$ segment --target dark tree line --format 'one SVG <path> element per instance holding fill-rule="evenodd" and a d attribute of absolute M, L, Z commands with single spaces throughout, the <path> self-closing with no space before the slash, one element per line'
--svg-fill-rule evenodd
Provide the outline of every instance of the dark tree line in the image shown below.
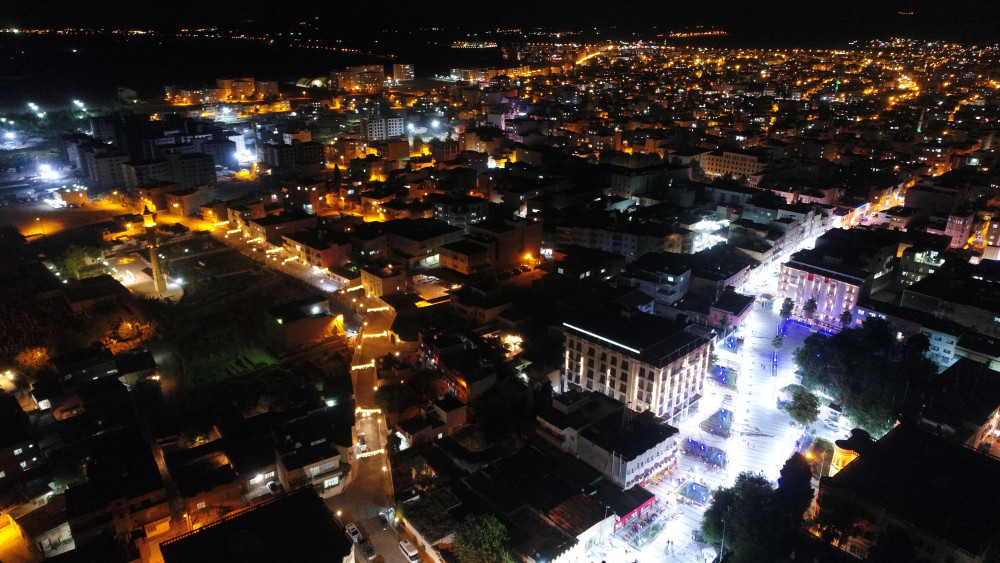
<path fill-rule="evenodd" d="M 918 397 L 921 391 L 937 375 L 937 366 L 924 356 L 929 347 L 927 336 L 918 333 L 901 343 L 886 322 L 873 317 L 857 328 L 845 329 L 830 337 L 819 334 L 810 335 L 795 353 L 795 360 L 801 374 L 803 386 L 811 390 L 820 390 L 841 402 L 845 412 L 855 425 L 865 429 L 875 436 L 880 436 L 891 428 L 906 400 Z"/>
<path fill-rule="evenodd" d="M 797 533 L 803 521 L 804 514 L 812 501 L 813 491 L 811 484 L 812 470 L 810 463 L 801 455 L 796 453 L 783 465 L 776 489 L 763 475 L 746 472 L 741 473 L 732 487 L 722 488 L 715 493 L 713 500 L 704 515 L 701 527 L 702 534 L 709 542 L 721 546 L 724 533 L 725 540 L 723 548 L 728 560 L 738 563 L 748 562 L 775 561 L 786 555 L 793 538 Z"/>

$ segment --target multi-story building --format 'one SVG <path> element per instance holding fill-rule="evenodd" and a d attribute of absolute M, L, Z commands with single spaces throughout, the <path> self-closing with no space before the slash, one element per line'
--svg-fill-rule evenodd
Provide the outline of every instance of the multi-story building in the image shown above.
<path fill-rule="evenodd" d="M 883 230 L 874 231 L 837 229 L 828 232 L 818 239 L 814 249 L 796 252 L 781 268 L 777 291 L 780 298 L 791 298 L 799 308 L 812 299 L 817 303 L 816 318 L 820 322 L 839 326 L 841 314 L 850 311 L 859 300 L 891 287 L 898 269 L 897 256 L 910 244 L 905 233 Z"/>
<path fill-rule="evenodd" d="M 147 538 L 167 532 L 170 528 L 170 511 L 162 478 L 150 449 L 136 429 L 113 430 L 94 436 L 89 442 L 86 473 L 88 478 L 86 483 L 70 487 L 66 492 L 66 514 L 74 540 L 82 545 L 106 532 L 125 545 L 130 545 L 138 538 Z"/>
<path fill-rule="evenodd" d="M 129 154 L 112 152 L 103 148 L 81 151 L 81 159 L 83 163 L 83 169 L 87 172 L 91 185 L 97 189 L 102 190 L 122 188 L 126 186 L 125 179 L 124 164 L 130 161 Z"/>
<path fill-rule="evenodd" d="M 30 433 L 30 426 L 27 416 L 21 408 L 16 398 L 12 395 L 2 394 L 0 398 L 0 427 L 2 431 L 0 435 L 0 487 L 18 480 L 25 473 L 45 463 L 40 449 L 36 445 Z"/>
<path fill-rule="evenodd" d="M 185 518 L 192 528 L 204 526 L 217 520 L 225 514 L 243 507 L 244 503 L 238 477 L 223 449 L 221 439 L 169 454 L 164 457 L 167 469 L 181 496 Z"/>
<path fill-rule="evenodd" d="M 367 267 L 361 269 L 361 280 L 366 295 L 372 297 L 381 297 L 385 295 L 394 295 L 406 292 L 406 279 L 405 270 L 401 268 L 395 268 L 390 265 L 384 268 Z"/>
<path fill-rule="evenodd" d="M 156 182 L 163 182 L 170 181 L 170 166 L 167 161 L 160 159 L 155 159 L 151 160 L 133 161 L 122 164 L 125 178 L 125 185 L 132 188 Z"/>
<path fill-rule="evenodd" d="M 455 227 L 462 228 L 467 234 L 472 225 L 486 220 L 489 212 L 489 201 L 475 196 L 463 195 L 432 194 L 428 199 L 434 209 L 434 218 Z"/>
<path fill-rule="evenodd" d="M 350 481 L 351 465 L 341 465 L 341 459 L 349 459 L 355 441 L 352 431 L 354 410 L 345 413 L 342 407 L 329 407 L 290 418 L 284 421 L 273 431 L 277 453 L 277 466 L 278 478 L 285 489 L 289 491 L 311 486 L 322 499 L 340 493 Z"/>
<path fill-rule="evenodd" d="M 413 81 L 415 77 L 414 64 L 398 63 L 394 63 L 392 77 L 395 82 L 404 82 Z"/>
<path fill-rule="evenodd" d="M 331 234 L 320 230 L 303 231 L 282 235 L 283 247 L 288 254 L 296 257 L 304 264 L 310 265 L 321 269 L 342 266 L 350 261 L 351 246 L 345 238 L 336 237 Z"/>
<path fill-rule="evenodd" d="M 944 318 L 990 336 L 1000 336 L 1000 294 L 995 290 L 1000 280 L 1000 263 L 986 259 L 975 265 L 951 259 L 941 267 L 903 290 L 900 304 L 904 307 L 915 309 Z"/>
<path fill-rule="evenodd" d="M 791 259 L 781 266 L 778 288 L 779 299 L 790 298 L 800 308 L 811 299 L 817 303 L 816 318 L 823 323 L 838 324 L 841 316 L 845 311 L 851 311 L 860 298 L 870 296 L 875 274 L 864 269 L 854 268 L 841 264 L 830 264 L 814 259 L 812 255 L 804 252 L 793 255 Z"/>
<path fill-rule="evenodd" d="M 857 328 L 870 318 L 883 319 L 896 334 L 897 339 L 908 338 L 916 334 L 923 334 L 928 338 L 929 346 L 925 356 L 938 365 L 941 370 L 953 365 L 957 359 L 956 346 L 960 338 L 969 331 L 964 327 L 948 320 L 919 310 L 901 307 L 885 302 L 868 299 L 862 299 L 853 309 L 851 326 Z"/>
<path fill-rule="evenodd" d="M 603 225 L 570 225 L 558 227 L 558 241 L 560 245 L 575 245 L 596 248 L 624 256 L 627 262 L 631 262 L 648 253 L 664 251 L 679 253 L 691 252 L 693 248 L 693 237 L 691 231 L 657 223 L 629 223 Z"/>
<path fill-rule="evenodd" d="M 617 399 L 636 411 L 649 411 L 671 422 L 686 411 L 702 397 L 711 349 L 711 340 L 687 330 L 682 324 L 642 313 L 624 313 L 620 315 L 602 314 L 584 315 L 563 324 L 565 330 L 563 374 L 566 382 L 578 388 L 597 391 Z"/>
<path fill-rule="evenodd" d="M 859 531 L 845 536 L 839 544 L 840 548 L 863 560 L 878 543 L 891 534 L 901 534 L 898 540 L 914 548 L 913 560 L 947 561 L 957 563 L 984 563 L 997 548 L 1000 521 L 992 507 L 1000 503 L 1000 460 L 918 428 L 914 424 L 902 423 L 875 443 L 865 440 L 851 447 L 843 440 L 836 445 L 856 448 L 846 465 L 832 476 L 821 478 L 817 500 L 820 518 L 845 519 L 850 527 Z"/>
<path fill-rule="evenodd" d="M 244 237 L 248 239 L 263 241 L 272 246 L 282 247 L 282 235 L 289 233 L 293 233 L 316 227 L 317 217 L 301 211 L 291 211 L 278 215 L 270 215 L 259 218 L 246 220 L 243 227 Z"/>
<path fill-rule="evenodd" d="M 408 268 L 419 267 L 429 267 L 437 265 L 439 258 L 439 249 L 443 245 L 463 239 L 465 235 L 462 229 L 451 226 L 444 222 L 432 219 L 402 219 L 381 224 L 386 234 L 386 243 L 393 257 L 405 263 Z"/>
<path fill-rule="evenodd" d="M 750 150 L 732 151 L 718 150 L 699 155 L 698 160 L 704 173 L 710 177 L 731 176 L 735 178 L 744 178 L 758 174 L 767 166 L 770 157 L 766 151 L 754 151 Z"/>
<path fill-rule="evenodd" d="M 382 118 L 377 117 L 362 119 L 361 131 L 365 140 L 370 141 L 378 141 L 405 135 L 404 120 L 402 117 L 396 117 Z"/>
<path fill-rule="evenodd" d="M 636 413 L 625 407 L 622 403 L 595 392 L 571 391 L 553 396 L 551 409 L 541 413 L 536 417 L 539 423 L 537 432 L 540 437 L 599 471 L 611 482 L 624 489 L 645 483 L 655 473 L 674 466 L 676 458 L 676 436 L 679 430 L 657 420 L 651 412 Z"/>
<path fill-rule="evenodd" d="M 542 220 L 529 220 L 518 218 L 509 219 L 497 218 L 471 224 L 469 230 L 470 235 L 476 239 L 492 245 L 490 258 L 493 264 L 499 269 L 540 259 L 543 225 Z"/>

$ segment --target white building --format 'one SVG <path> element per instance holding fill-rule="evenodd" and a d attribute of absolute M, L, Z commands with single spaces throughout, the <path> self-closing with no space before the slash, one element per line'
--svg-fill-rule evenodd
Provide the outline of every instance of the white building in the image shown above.
<path fill-rule="evenodd" d="M 564 323 L 564 382 L 578 388 L 600 392 L 620 401 L 635 411 L 650 411 L 670 422 L 687 410 L 702 397 L 711 349 L 711 340 L 685 330 L 684 325 L 643 313 L 627 313 L 621 316 L 595 315 Z"/>
<path fill-rule="evenodd" d="M 375 118 L 362 120 L 362 131 L 367 141 L 377 141 L 405 135 L 404 124 L 404 119 L 401 117 L 391 117 L 389 118 Z"/>

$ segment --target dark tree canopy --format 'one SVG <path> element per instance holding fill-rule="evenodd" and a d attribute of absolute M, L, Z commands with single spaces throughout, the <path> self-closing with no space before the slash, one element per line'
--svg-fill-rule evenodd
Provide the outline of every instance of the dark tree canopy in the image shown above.
<path fill-rule="evenodd" d="M 810 298 L 803 306 L 803 313 L 806 318 L 809 319 L 813 318 L 818 308 L 818 304 L 814 298 Z"/>
<path fill-rule="evenodd" d="M 781 306 L 780 312 L 779 314 L 782 319 L 786 319 L 790 318 L 793 312 L 794 308 L 794 301 L 790 298 L 785 298 Z"/>
<path fill-rule="evenodd" d="M 777 488 L 775 492 L 775 500 L 779 509 L 789 519 L 789 527 L 793 529 L 801 523 L 803 515 L 808 508 L 813 498 L 813 489 L 811 484 L 812 474 L 811 463 L 803 456 L 796 451 L 785 463 L 781 470 Z"/>
<path fill-rule="evenodd" d="M 456 526 L 454 532 L 453 549 L 460 563 L 513 563 L 513 558 L 507 546 L 508 534 L 506 527 L 494 516 L 487 514 L 469 515 Z"/>
<path fill-rule="evenodd" d="M 937 373 L 937 366 L 923 355 L 927 344 L 916 336 L 905 344 L 899 342 L 894 331 L 880 318 L 867 319 L 861 327 L 845 329 L 830 337 L 819 334 L 810 335 L 795 353 L 795 360 L 802 377 L 802 384 L 808 389 L 822 391 L 843 403 L 846 414 L 856 426 L 866 429 L 875 436 L 880 436 L 891 428 L 906 400 L 918 396 L 919 390 L 932 381 Z"/>
<path fill-rule="evenodd" d="M 809 464 L 794 458 L 785 464 L 778 490 L 774 489 L 764 476 L 748 472 L 741 473 L 732 487 L 719 489 L 715 495 L 702 520 L 701 530 L 704 537 L 713 544 L 720 545 L 725 532 L 725 551 L 737 563 L 746 563 L 775 560 L 784 552 L 789 538 L 801 525 L 804 512 L 812 498 Z"/>
<path fill-rule="evenodd" d="M 803 387 L 798 385 L 794 385 L 784 388 L 791 392 L 791 401 L 784 409 L 794 421 L 805 426 L 812 424 L 818 419 L 820 411 L 818 397 Z"/>

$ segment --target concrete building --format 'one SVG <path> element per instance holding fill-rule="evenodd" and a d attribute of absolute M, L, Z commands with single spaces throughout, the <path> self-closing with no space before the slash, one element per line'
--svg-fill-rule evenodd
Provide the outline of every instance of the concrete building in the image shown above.
<path fill-rule="evenodd" d="M 293 233 L 309 229 L 315 228 L 317 224 L 317 217 L 301 211 L 290 211 L 279 215 L 269 215 L 259 218 L 247 220 L 243 227 L 244 237 L 251 240 L 265 242 L 273 247 L 279 247 L 283 245 L 282 236 L 289 233 Z"/>
<path fill-rule="evenodd" d="M 322 269 L 342 266 L 350 261 L 351 247 L 346 237 L 337 237 L 322 229 L 303 231 L 282 235 L 283 247 L 287 253 L 295 257 L 303 263 Z"/>
<path fill-rule="evenodd" d="M 398 83 L 401 82 L 408 82 L 414 80 L 415 76 L 414 68 L 414 64 L 398 63 L 394 63 L 392 75 L 394 81 Z"/>
<path fill-rule="evenodd" d="M 434 210 L 434 218 L 455 227 L 462 228 L 467 234 L 472 225 L 487 220 L 489 211 L 489 201 L 475 196 L 463 195 L 432 194 L 427 198 Z"/>
<path fill-rule="evenodd" d="M 382 268 L 366 267 L 361 269 L 361 281 L 366 295 L 370 297 L 381 297 L 384 295 L 394 295 L 406 292 L 406 276 L 404 268 L 395 268 L 391 265 Z"/>
<path fill-rule="evenodd" d="M 66 492 L 66 514 L 76 545 L 83 545 L 106 532 L 126 546 L 133 546 L 137 538 L 149 538 L 169 531 L 171 517 L 162 477 L 149 447 L 136 429 L 119 429 L 96 435 L 88 441 L 87 482 L 69 488 Z"/>
<path fill-rule="evenodd" d="M 844 538 L 838 547 L 863 560 L 878 543 L 890 533 L 902 535 L 901 541 L 914 548 L 916 560 L 947 561 L 957 563 L 984 563 L 995 548 L 1000 527 L 1000 521 L 992 507 L 1000 503 L 1000 463 L 997 459 L 904 423 L 876 442 L 859 446 L 854 459 L 833 476 L 821 478 L 817 501 L 821 517 L 850 519 L 850 525 L 860 531 Z"/>
<path fill-rule="evenodd" d="M 745 178 L 761 173 L 769 162 L 769 154 L 765 151 L 755 151 L 751 150 L 731 151 L 718 150 L 712 152 L 701 154 L 697 158 L 703 172 L 710 177 L 731 176 L 735 178 Z"/>
<path fill-rule="evenodd" d="M 0 396 L 0 485 L 6 486 L 19 480 L 29 472 L 45 463 L 44 459 L 31 434 L 28 418 L 14 396 L 5 393 Z"/>
<path fill-rule="evenodd" d="M 372 118 L 361 119 L 361 131 L 364 139 L 368 141 L 379 141 L 402 136 L 406 134 L 403 117 L 394 117 L 384 118 L 376 117 Z"/>
<path fill-rule="evenodd" d="M 355 440 L 353 429 L 354 421 L 352 409 L 345 412 L 344 406 L 335 406 L 293 416 L 285 420 L 274 429 L 277 458 L 278 478 L 285 490 L 292 491 L 302 488 L 311 488 L 322 498 L 328 498 L 342 492 L 351 479 L 351 465 L 343 464 L 342 460 L 352 459 Z"/>
<path fill-rule="evenodd" d="M 684 329 L 683 325 L 642 313 L 617 315 L 586 313 L 565 323 L 563 370 L 565 383 L 582 389 L 598 391 L 625 403 L 630 408 L 640 412 L 649 410 L 670 422 L 689 409 L 703 394 L 711 347 L 711 340 Z"/>

